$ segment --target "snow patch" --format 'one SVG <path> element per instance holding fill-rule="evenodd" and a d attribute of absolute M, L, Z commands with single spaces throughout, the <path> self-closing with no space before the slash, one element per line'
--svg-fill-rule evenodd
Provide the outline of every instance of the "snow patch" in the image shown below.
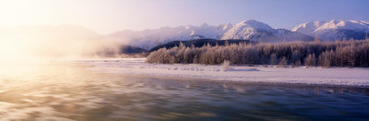
<path fill-rule="evenodd" d="M 350 86 L 369 86 L 369 69 L 363 68 L 305 68 L 301 67 L 293 68 L 274 68 L 259 66 L 254 67 L 244 66 L 232 66 L 232 69 L 227 71 L 221 71 L 221 65 L 210 65 L 188 64 L 153 64 L 145 63 L 146 58 L 142 58 L 138 59 L 117 59 L 120 61 L 104 61 L 100 60 L 92 61 L 79 61 L 82 63 L 94 66 L 89 70 L 94 70 L 103 73 L 113 73 L 133 75 L 155 76 L 160 77 L 187 78 L 232 81 L 252 82 L 275 83 L 305 84 L 339 85 Z"/>

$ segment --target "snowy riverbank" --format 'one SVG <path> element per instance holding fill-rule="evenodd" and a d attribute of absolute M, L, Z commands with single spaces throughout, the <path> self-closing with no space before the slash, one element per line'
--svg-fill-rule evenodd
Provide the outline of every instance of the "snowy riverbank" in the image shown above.
<path fill-rule="evenodd" d="M 294 68 L 277 68 L 258 66 L 254 67 L 244 66 L 233 66 L 233 69 L 228 71 L 221 71 L 221 65 L 209 65 L 187 64 L 153 64 L 145 63 L 146 58 L 126 58 L 124 59 L 93 60 L 80 61 L 83 65 L 88 66 L 90 70 L 94 70 L 98 72 L 107 73 L 113 73 L 133 75 L 138 75 L 159 77 L 182 78 L 205 79 L 213 80 L 230 81 L 256 82 L 267 83 L 279 83 L 302 84 L 315 84 L 332 85 L 355 86 L 369 86 L 369 68 L 322 68 L 318 67 L 312 68 L 306 68 L 302 67 Z"/>

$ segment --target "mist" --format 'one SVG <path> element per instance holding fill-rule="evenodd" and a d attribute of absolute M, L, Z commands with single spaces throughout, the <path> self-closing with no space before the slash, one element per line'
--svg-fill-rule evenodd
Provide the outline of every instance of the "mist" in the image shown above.
<path fill-rule="evenodd" d="M 119 52 L 119 44 L 108 40 L 101 36 L 97 34 L 93 31 L 81 26 L 69 25 L 60 25 L 56 26 L 46 26 L 20 27 L 9 29 L 4 29 L 0 30 L 0 55 L 1 53 L 0 61 L 4 62 L 25 61 L 39 61 L 63 59 L 76 59 L 87 58 L 108 57 L 112 57 L 116 56 Z"/>

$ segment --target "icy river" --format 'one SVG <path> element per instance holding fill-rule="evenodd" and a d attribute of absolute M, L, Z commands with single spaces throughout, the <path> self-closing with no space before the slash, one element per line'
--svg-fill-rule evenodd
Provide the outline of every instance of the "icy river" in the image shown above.
<path fill-rule="evenodd" d="M 369 88 L 363 87 L 305 85 L 271 84 L 236 82 L 213 81 L 207 80 L 191 80 L 171 78 L 160 78 L 103 73 L 98 73 L 76 65 L 52 64 L 40 64 L 38 65 L 20 65 L 16 66 L 2 65 L 0 71 L 0 121 L 15 120 L 48 120 L 67 121 L 71 120 L 86 121 L 129 120 L 210 120 L 214 121 L 219 120 L 297 120 L 301 121 L 306 120 L 369 120 Z"/>

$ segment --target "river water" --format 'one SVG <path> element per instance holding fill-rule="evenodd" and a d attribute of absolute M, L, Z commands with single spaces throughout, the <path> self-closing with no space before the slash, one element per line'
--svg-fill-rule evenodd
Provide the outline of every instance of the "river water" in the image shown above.
<path fill-rule="evenodd" d="M 190 80 L 146 77 L 96 73 L 75 65 L 54 64 L 50 65 L 44 65 L 22 65 L 14 66 L 2 65 L 0 71 L 0 120 L 63 120 L 67 121 L 72 120 L 85 121 L 120 120 L 210 120 L 214 121 L 219 120 L 297 120 L 301 121 L 306 120 L 369 120 L 369 89 L 361 87 L 341 87 L 294 85 L 258 84 L 231 82 L 224 82 L 204 80 Z"/>

